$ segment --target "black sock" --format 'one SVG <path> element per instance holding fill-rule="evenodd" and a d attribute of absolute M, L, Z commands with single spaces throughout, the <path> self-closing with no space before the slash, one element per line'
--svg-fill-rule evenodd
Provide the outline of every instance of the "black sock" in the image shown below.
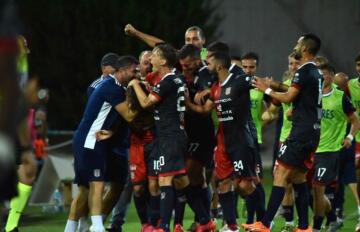
<path fill-rule="evenodd" d="M 299 229 L 307 229 L 308 227 L 308 212 L 309 198 L 309 194 L 307 185 L 304 181 L 304 183 L 298 184 L 293 184 L 293 188 L 295 193 L 295 202 L 299 220 L 299 226 L 298 224 Z"/>
<path fill-rule="evenodd" d="M 316 214 L 313 218 L 313 229 L 315 229 L 320 230 L 321 228 L 322 223 L 324 218 L 323 216 L 316 216 Z"/>
<path fill-rule="evenodd" d="M 235 199 L 235 214 L 237 219 L 239 219 L 240 218 L 238 208 L 238 203 L 240 195 L 235 191 L 234 193 Z"/>
<path fill-rule="evenodd" d="M 288 205 L 286 206 L 282 206 L 284 210 L 283 216 L 286 222 L 292 222 L 294 219 L 294 209 L 293 205 Z"/>
<path fill-rule="evenodd" d="M 209 215 L 210 215 L 211 201 L 211 193 L 209 188 L 208 186 L 206 187 L 201 189 L 201 198 L 203 202 L 204 207 L 206 211 L 208 214 Z"/>
<path fill-rule="evenodd" d="M 272 190 L 268 203 L 267 209 L 263 218 L 261 221 L 266 227 L 270 227 L 271 222 L 273 219 L 282 201 L 285 194 L 285 187 L 273 186 Z"/>
<path fill-rule="evenodd" d="M 150 196 L 149 204 L 150 212 L 150 221 L 151 225 L 155 226 L 156 227 L 158 226 L 158 222 L 160 218 L 160 195 L 156 196 Z"/>
<path fill-rule="evenodd" d="M 181 224 L 182 226 L 183 222 L 184 214 L 185 210 L 186 200 L 185 192 L 182 190 L 176 190 L 175 208 L 174 224 Z"/>
<path fill-rule="evenodd" d="M 226 193 L 219 193 L 219 201 L 223 210 L 223 215 L 224 219 L 228 225 L 231 225 L 236 224 L 236 220 L 235 207 L 235 195 L 233 191 L 230 191 Z"/>
<path fill-rule="evenodd" d="M 209 222 L 210 218 L 210 212 L 207 212 L 203 204 L 203 201 L 201 200 L 201 196 L 199 191 L 192 191 L 195 189 L 188 186 L 183 189 L 186 194 L 187 201 L 189 205 L 193 211 L 197 216 L 200 224 L 205 224 Z M 201 192 L 201 189 L 197 189 L 200 190 Z"/>
<path fill-rule="evenodd" d="M 326 212 L 328 213 L 326 214 L 328 222 L 335 222 L 337 218 L 336 215 L 336 211 L 335 206 L 336 208 L 335 196 L 336 188 L 332 186 L 327 186 L 325 192 L 325 194 L 329 200 L 331 204 L 331 208 L 330 212 Z"/>
<path fill-rule="evenodd" d="M 165 231 L 169 231 L 170 229 L 170 222 L 174 206 L 175 198 L 175 192 L 172 186 L 161 186 L 160 189 L 161 194 L 160 195 L 160 217 L 161 219 L 160 228 L 164 229 Z"/>
<path fill-rule="evenodd" d="M 218 209 L 217 208 L 213 208 L 212 210 L 211 208 L 211 213 L 213 218 L 217 218 L 218 216 Z"/>
<path fill-rule="evenodd" d="M 257 202 L 256 209 L 256 217 L 257 221 L 259 221 L 264 217 L 265 213 L 265 192 L 263 187 L 261 183 L 260 182 L 257 186 L 256 184 L 256 190 L 254 190 L 258 192 L 258 198 L 256 202 Z"/>
<path fill-rule="evenodd" d="M 144 193 L 139 196 L 137 196 L 134 194 L 133 198 L 137 213 L 139 217 L 141 224 L 149 223 L 148 222 L 147 205 L 146 196 Z"/>
<path fill-rule="evenodd" d="M 247 211 L 247 219 L 246 223 L 249 224 L 253 223 L 254 221 L 255 212 L 258 199 L 258 193 L 255 188 L 255 190 L 252 193 L 245 198 L 245 202 Z"/>

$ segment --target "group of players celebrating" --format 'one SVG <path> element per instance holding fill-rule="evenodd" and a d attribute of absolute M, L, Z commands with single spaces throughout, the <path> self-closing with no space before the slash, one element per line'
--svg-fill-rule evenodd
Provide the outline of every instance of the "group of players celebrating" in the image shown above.
<path fill-rule="evenodd" d="M 205 47 L 205 38 L 201 28 L 194 26 L 185 31 L 185 44 L 179 51 L 163 40 L 141 32 L 128 23 L 124 32 L 145 42 L 154 50 L 141 52 L 138 60 L 132 56 L 119 56 L 113 53 L 106 54 L 101 61 L 102 75 L 89 86 L 87 103 L 83 117 L 74 135 L 75 181 L 79 186 L 79 191 L 71 206 L 65 232 L 76 232 L 79 217 L 91 214 L 91 232 L 105 232 L 103 223 L 115 204 L 126 178 L 128 164 L 134 192 L 134 202 L 142 226 L 141 231 L 163 232 L 172 229 L 170 222 L 174 211 L 174 232 L 184 231 L 182 224 L 186 202 L 195 214 L 193 232 L 216 231 L 215 217 L 218 201 L 222 207 L 224 226 L 220 231 L 240 231 L 237 221 L 237 195 L 245 199 L 248 221 L 240 226 L 247 231 L 269 232 L 275 215 L 282 207 L 287 224 L 281 231 L 320 231 L 325 217 L 328 221 L 327 231 L 336 231 L 339 227 L 335 207 L 339 165 L 347 166 L 350 186 L 359 205 L 356 184 L 354 153 L 350 151 L 354 139 L 360 142 L 358 115 L 360 108 L 360 78 L 344 82 L 344 75 L 338 77 L 338 86 L 334 84 L 335 73 L 330 64 L 317 61 L 317 54 L 321 45 L 320 39 L 314 34 L 305 34 L 300 37 L 289 57 L 289 69 L 283 82 L 255 76 L 260 57 L 251 52 L 239 58 L 231 58 L 228 45 L 222 42 L 214 42 Z M 265 209 L 265 193 L 261 182 L 263 174 L 259 146 L 262 142 L 261 127 L 274 120 L 279 114 L 282 122 L 277 155 L 273 172 L 273 185 L 267 207 Z M 308 221 L 308 209 L 310 205 L 314 213 L 312 228 Z M 298 216 L 298 226 L 294 225 L 293 207 L 295 203 Z M 129 145 L 129 163 L 121 155 L 126 153 Z M 360 74 L 360 55 L 356 58 L 357 70 Z M 110 188 L 104 196 L 105 182 L 110 182 Z M 348 154 L 346 161 L 341 157 L 345 150 Z M 356 147 L 359 154 L 360 143 Z"/>

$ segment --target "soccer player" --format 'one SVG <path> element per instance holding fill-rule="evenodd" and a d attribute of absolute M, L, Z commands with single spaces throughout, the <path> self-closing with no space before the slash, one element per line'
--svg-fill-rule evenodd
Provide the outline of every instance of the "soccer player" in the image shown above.
<path fill-rule="evenodd" d="M 348 83 L 346 90 L 345 88 L 345 92 L 351 99 L 352 103 L 355 108 L 357 112 L 356 113 L 359 118 L 360 114 L 360 75 L 359 77 L 351 79 Z M 360 193 L 360 141 L 360 132 L 358 132 L 355 137 L 355 143 L 356 141 L 355 150 L 355 162 L 357 170 L 358 186 L 358 193 Z M 356 70 L 359 76 L 360 74 L 360 53 L 355 59 Z M 360 231 L 360 221 L 356 228 L 356 231 Z M 359 217 L 360 215 L 360 207 L 359 209 Z"/>
<path fill-rule="evenodd" d="M 205 167 L 211 166 L 214 146 L 215 146 L 215 131 L 211 115 L 200 115 L 190 111 L 186 111 L 185 116 L 185 129 L 188 136 L 188 144 L 189 144 L 186 156 L 186 165 L 190 183 L 193 192 L 200 195 L 206 209 L 210 214 L 210 201 L 211 201 L 205 175 Z M 191 100 L 194 101 L 195 95 L 202 91 L 210 88 L 213 83 L 212 77 L 207 68 L 203 63 L 200 56 L 200 49 L 192 44 L 185 44 L 179 51 L 179 62 L 182 68 L 182 72 Z M 185 203 L 184 201 L 182 205 L 179 198 L 176 206 L 174 223 L 179 225 L 175 225 L 175 230 L 181 227 Z M 195 222 L 198 222 L 198 218 L 195 214 Z M 180 211 L 183 213 L 176 214 Z"/>
<path fill-rule="evenodd" d="M 200 225 L 196 231 L 214 231 L 216 226 L 210 219 L 210 215 L 206 211 L 200 198 L 197 194 L 192 195 L 189 186 L 189 181 L 186 174 L 184 158 L 187 149 L 186 136 L 183 125 L 185 106 L 184 102 L 185 98 L 184 93 L 185 89 L 183 81 L 173 73 L 171 72 L 177 61 L 176 51 L 170 44 L 160 44 L 153 49 L 151 60 L 153 71 L 160 75 L 161 80 L 147 96 L 140 86 L 138 80 L 134 80 L 129 84 L 133 86 L 141 106 L 144 108 L 155 106 L 155 110 L 154 117 L 157 134 L 155 151 L 158 155 L 157 163 L 159 166 L 159 182 L 161 194 L 160 207 L 161 224 L 159 229 L 153 230 L 157 232 L 169 231 L 171 214 L 174 205 L 175 195 L 173 185 L 175 185 L 177 198 L 186 196 L 187 201 L 192 209 L 199 217 Z"/>
<path fill-rule="evenodd" d="M 249 129 L 248 122 L 251 118 L 250 105 L 250 99 L 251 77 L 236 76 L 229 72 L 231 61 L 229 54 L 221 52 L 214 52 L 207 60 L 208 64 L 208 68 L 211 73 L 217 75 L 219 82 L 213 85 L 209 99 L 207 99 L 204 105 L 196 105 L 187 100 L 187 105 L 194 111 L 200 113 L 210 113 L 213 108 L 216 109 L 219 120 L 219 129 L 217 133 L 217 145 L 214 156 L 215 164 L 214 174 L 218 182 L 218 189 L 219 197 L 227 227 L 226 231 L 239 231 L 236 222 L 234 185 L 238 185 L 242 196 L 247 196 L 254 192 L 255 188 L 254 180 L 257 178 L 255 171 L 255 156 L 256 148 L 255 141 Z"/>
<path fill-rule="evenodd" d="M 207 52 L 206 48 L 204 47 L 205 45 L 206 39 L 205 41 L 205 36 L 201 28 L 197 26 L 190 26 L 185 32 L 185 44 L 192 44 L 201 49 L 201 60 L 205 60 Z M 131 35 L 143 41 L 151 47 L 155 47 L 158 44 L 163 43 L 165 42 L 161 39 L 156 37 L 145 33 L 140 31 L 130 24 L 127 24 L 124 29 L 124 30 L 127 35 Z"/>
<path fill-rule="evenodd" d="M 276 142 L 277 150 L 284 143 L 290 132 L 291 128 L 291 117 L 292 109 L 291 104 L 285 103 L 281 103 L 277 101 L 273 100 L 269 108 L 263 113 L 262 118 L 265 125 L 276 118 L 278 113 L 278 108 L 282 107 L 280 116 L 282 121 L 279 137 L 279 141 Z M 288 184 L 286 187 L 285 195 L 281 205 L 282 209 L 281 213 L 285 219 L 285 225 L 282 229 L 282 232 L 294 230 L 294 212 L 293 206 L 294 202 L 293 189 L 291 184 Z M 284 72 L 283 79 L 283 85 L 290 86 L 295 73 L 299 66 L 299 60 L 295 59 L 295 54 L 291 53 L 288 57 L 288 70 Z"/>
<path fill-rule="evenodd" d="M 349 79 L 348 75 L 342 72 L 338 72 L 340 73 L 336 73 L 334 79 L 334 84 L 336 84 L 340 90 L 346 91 L 345 90 L 348 83 Z"/>
<path fill-rule="evenodd" d="M 18 224 L 22 213 L 25 207 L 32 190 L 32 186 L 35 180 L 37 171 L 37 166 L 33 152 L 33 142 L 35 138 L 34 133 L 34 111 L 29 109 L 27 119 L 21 118 L 21 122 L 17 126 L 18 131 L 16 141 L 16 146 L 19 150 L 17 152 L 18 156 L 16 161 L 18 165 L 18 176 L 19 180 L 17 186 L 18 196 L 12 198 L 10 202 L 10 209 L 5 228 L 5 232 L 18 231 Z M 17 59 L 17 68 L 20 87 L 24 88 L 27 83 L 28 75 L 28 67 L 27 56 L 30 51 L 27 45 L 26 39 L 22 36 L 18 36 L 17 40 L 19 51 Z"/>
<path fill-rule="evenodd" d="M 275 167 L 273 186 L 266 213 L 262 220 L 253 224 L 243 224 L 242 226 L 248 230 L 265 232 L 270 231 L 269 227 L 283 199 L 285 192 L 285 187 L 288 181 L 292 183 L 296 196 L 295 201 L 299 218 L 299 223 L 297 231 L 311 231 L 308 222 L 308 216 L 309 194 L 306 182 L 306 174 L 311 153 L 315 151 L 320 138 L 321 98 L 323 82 L 323 77 L 313 61 L 321 45 L 320 39 L 315 34 L 306 34 L 300 37 L 294 49 L 295 57 L 299 58 L 301 65 L 297 71 L 287 92 L 282 93 L 271 90 L 269 80 L 256 79 L 253 85 L 273 98 L 281 102 L 288 103 L 293 102 L 292 128 L 288 137 L 280 149 L 277 161 L 279 165 Z"/>
<path fill-rule="evenodd" d="M 86 201 L 87 196 L 87 186 L 89 186 L 89 207 L 92 224 L 90 228 L 90 232 L 103 232 L 104 230 L 102 215 L 102 197 L 104 186 L 107 157 L 109 146 L 106 140 L 97 140 L 97 133 L 101 130 L 109 130 L 112 125 L 120 116 L 128 122 L 133 120 L 137 113 L 130 110 L 126 101 L 125 93 L 125 89 L 128 83 L 136 74 L 136 59 L 127 56 L 119 59 L 116 64 L 116 71 L 114 77 L 107 78 L 97 87 L 91 95 L 87 103 L 83 117 L 74 135 L 73 147 L 75 155 L 75 160 L 74 164 L 75 172 L 75 181 L 79 187 L 78 196 L 73 200 L 69 214 L 69 217 L 65 228 L 65 232 L 72 232 L 76 230 L 78 220 L 80 215 L 77 215 L 78 207 L 85 207 L 77 204 Z"/>
<path fill-rule="evenodd" d="M 262 129 L 263 123 L 261 117 L 263 113 L 267 107 L 266 105 L 269 99 L 264 93 L 256 89 L 250 89 L 251 112 L 252 120 L 255 125 L 257 133 L 257 144 L 260 145 L 262 144 Z M 254 219 L 255 211 L 257 220 L 261 220 L 264 214 L 265 210 L 265 192 L 261 182 L 256 184 L 256 190 L 257 194 L 251 194 L 245 199 L 247 211 L 247 224 L 253 223 Z M 257 54 L 253 52 L 249 52 L 241 57 L 241 66 L 243 70 L 247 76 L 254 77 L 256 73 L 259 63 L 259 58 Z M 258 147 L 256 154 L 256 165 L 257 163 L 256 171 L 260 178 L 264 177 L 263 176 L 263 170 L 261 157 L 259 152 L 260 148 Z"/>
<path fill-rule="evenodd" d="M 324 85 L 322 99 L 322 110 L 321 129 L 320 142 L 316 151 L 314 161 L 313 189 L 314 195 L 314 212 L 313 231 L 316 232 L 320 231 L 323 219 L 326 214 L 328 214 L 329 226 L 329 231 L 333 231 L 337 225 L 336 224 L 336 217 L 332 202 L 334 197 L 339 165 L 339 154 L 341 148 L 350 148 L 353 139 L 359 128 L 359 123 L 355 113 L 354 115 L 355 109 L 352 105 L 349 99 L 344 93 L 344 92 L 333 87 L 333 80 L 335 73 L 334 69 L 329 65 L 325 64 L 320 66 L 324 79 Z M 350 133 L 345 137 L 347 122 L 349 121 L 351 125 Z M 328 187 L 327 194 L 332 194 L 332 198 L 330 200 L 325 194 L 325 188 Z"/>

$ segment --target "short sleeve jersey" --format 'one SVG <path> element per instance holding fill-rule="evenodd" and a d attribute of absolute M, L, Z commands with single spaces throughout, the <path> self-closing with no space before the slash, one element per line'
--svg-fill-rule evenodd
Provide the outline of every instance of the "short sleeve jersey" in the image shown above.
<path fill-rule="evenodd" d="M 358 118 L 359 116 L 360 118 L 360 80 L 359 78 L 351 79 L 348 83 L 348 89 L 347 91 L 351 100 L 352 103 L 356 110 Z M 355 137 L 356 142 L 360 143 L 360 132 L 358 132 Z"/>
<path fill-rule="evenodd" d="M 333 88 L 331 92 L 323 95 L 322 99 L 322 103 L 323 107 L 322 110 L 321 129 L 320 142 L 316 152 L 335 152 L 340 150 L 342 146 L 341 144 L 344 138 L 346 133 L 347 121 L 347 115 L 351 115 L 355 112 L 355 108 L 352 105 L 349 98 L 345 95 L 343 91 Z"/>
<path fill-rule="evenodd" d="M 241 147 L 246 146 L 255 147 L 255 142 L 250 130 L 248 122 L 251 120 L 250 105 L 250 99 L 251 77 L 247 76 L 235 76 L 234 74 L 230 73 L 226 80 L 221 83 L 219 82 L 213 85 L 211 92 L 210 99 L 215 103 L 217 114 L 219 121 L 219 128 L 217 134 L 217 146 L 224 146 L 226 151 L 231 152 L 241 149 Z"/>
<path fill-rule="evenodd" d="M 204 115 L 192 112 L 193 111 L 186 111 L 185 116 L 185 125 L 186 131 L 190 139 L 194 135 L 201 135 L 205 137 L 213 136 L 215 131 L 214 126 L 211 115 L 209 114 Z M 185 77 L 186 87 L 188 90 L 190 98 L 193 101 L 196 94 L 206 89 L 210 89 L 213 83 L 212 75 L 209 72 L 207 66 L 202 66 L 195 74 L 193 80 Z"/>
<path fill-rule="evenodd" d="M 84 142 L 84 147 L 90 149 L 94 149 L 96 142 L 96 137 L 95 133 L 100 130 L 105 129 L 109 129 L 113 124 L 120 116 L 117 112 L 114 107 L 119 104 L 126 100 L 126 88 L 122 86 L 115 78 L 111 77 L 106 79 L 96 88 L 90 96 L 87 103 L 84 113 L 83 117 L 77 129 L 77 133 L 81 138 Z"/>
<path fill-rule="evenodd" d="M 88 99 L 89 97 L 97 86 L 101 83 L 101 81 L 105 79 L 106 77 L 105 78 L 102 74 L 102 76 L 93 81 L 89 86 L 87 90 L 87 95 Z"/>
<path fill-rule="evenodd" d="M 317 129 L 320 127 L 321 113 L 322 113 L 321 109 L 322 105 L 321 103 L 322 97 L 323 77 L 321 71 L 317 68 L 316 63 L 310 62 L 302 65 L 296 72 L 292 81 L 291 86 L 296 88 L 300 91 L 293 102 L 292 130 L 290 131 L 290 137 L 305 136 L 305 134 L 301 132 L 311 129 Z"/>
<path fill-rule="evenodd" d="M 173 136 L 180 132 L 184 130 L 184 123 L 185 101 L 185 89 L 184 82 L 177 76 L 173 73 L 169 73 L 162 77 L 160 82 L 153 87 L 151 94 L 156 97 L 159 101 L 155 108 L 154 113 L 154 117 L 157 134 L 157 136 L 162 137 L 168 137 Z"/>

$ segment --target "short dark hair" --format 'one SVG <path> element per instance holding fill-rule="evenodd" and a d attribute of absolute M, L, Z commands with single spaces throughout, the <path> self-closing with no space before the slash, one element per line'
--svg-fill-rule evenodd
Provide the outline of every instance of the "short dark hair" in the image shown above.
<path fill-rule="evenodd" d="M 196 26 L 192 26 L 190 27 L 186 30 L 185 34 L 191 31 L 198 31 L 199 33 L 200 38 L 201 40 L 205 40 L 205 36 L 202 29 L 200 27 Z"/>
<path fill-rule="evenodd" d="M 321 41 L 319 37 L 314 34 L 310 33 L 309 33 L 302 35 L 302 37 L 304 42 L 308 48 L 308 52 L 313 55 L 316 55 L 320 49 L 321 47 Z"/>
<path fill-rule="evenodd" d="M 229 46 L 225 43 L 220 41 L 216 41 L 214 42 L 213 42 L 207 46 L 207 50 L 210 52 L 216 52 L 229 53 L 230 51 Z"/>
<path fill-rule="evenodd" d="M 170 44 L 166 43 L 163 43 L 156 46 L 155 49 L 159 49 L 161 51 L 161 55 L 166 61 L 166 65 L 169 67 L 173 67 L 177 64 L 178 60 L 177 52 L 175 48 Z"/>
<path fill-rule="evenodd" d="M 355 62 L 356 62 L 360 61 L 360 52 L 355 58 Z"/>
<path fill-rule="evenodd" d="M 250 60 L 248 59 L 256 60 L 256 65 L 260 64 L 259 63 L 259 55 L 257 53 L 253 52 L 249 52 L 245 54 L 241 57 L 241 60 Z"/>
<path fill-rule="evenodd" d="M 200 52 L 201 54 L 201 52 L 199 48 L 192 44 L 185 44 L 179 51 L 178 55 L 179 59 L 184 59 L 188 57 L 199 59 L 201 59 Z"/>
<path fill-rule="evenodd" d="M 334 67 L 331 65 L 327 63 L 321 65 L 320 64 L 319 69 L 323 70 L 327 70 L 328 71 L 334 75 L 335 75 L 336 71 Z"/>
<path fill-rule="evenodd" d="M 241 56 L 235 55 L 231 56 L 231 58 L 232 60 L 241 61 Z"/>
<path fill-rule="evenodd" d="M 124 68 L 127 68 L 134 64 L 139 64 L 138 60 L 134 57 L 129 55 L 124 55 L 126 56 L 120 56 L 117 61 L 114 68 L 117 70 Z"/>
<path fill-rule="evenodd" d="M 210 57 L 214 58 L 214 60 L 220 64 L 222 66 L 227 69 L 229 69 L 231 65 L 231 58 L 229 54 L 224 52 L 214 52 Z"/>
<path fill-rule="evenodd" d="M 102 66 L 113 66 L 111 67 L 115 68 L 117 60 L 118 60 L 120 56 L 118 54 L 110 52 L 110 53 L 105 54 L 102 58 L 100 64 Z"/>

